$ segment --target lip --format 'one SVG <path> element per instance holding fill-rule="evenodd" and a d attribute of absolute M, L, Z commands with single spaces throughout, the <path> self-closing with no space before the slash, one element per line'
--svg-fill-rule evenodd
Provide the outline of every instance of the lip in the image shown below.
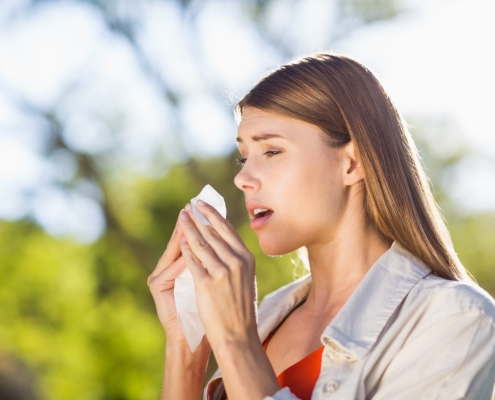
<path fill-rule="evenodd" d="M 254 200 L 247 200 L 246 203 L 246 207 L 248 211 L 250 219 L 250 226 L 252 230 L 258 229 L 262 226 L 267 223 L 274 213 L 271 208 L 258 202 Z M 256 218 L 254 214 L 254 210 L 258 208 L 269 210 L 269 211 L 266 215 L 262 217 Z"/>

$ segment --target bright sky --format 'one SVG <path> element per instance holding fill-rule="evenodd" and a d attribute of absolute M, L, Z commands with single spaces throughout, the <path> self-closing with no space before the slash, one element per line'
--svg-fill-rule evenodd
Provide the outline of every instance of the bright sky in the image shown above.
<path fill-rule="evenodd" d="M 22 5 L 21 1 L 10 0 L 0 6 L 0 218 L 14 219 L 30 213 L 52 234 L 71 233 L 84 242 L 94 240 L 105 227 L 97 203 L 100 193 L 88 182 L 80 182 L 75 196 L 67 197 L 53 182 L 70 180 L 76 171 L 69 154 L 59 153 L 48 163 L 41 155 L 46 134 L 37 119 L 22 112 L 14 103 L 23 98 L 44 109 L 56 105 L 68 128 L 64 138 L 74 148 L 94 153 L 113 149 L 116 158 L 129 167 L 145 171 L 153 168 L 157 148 L 173 160 L 182 158 L 170 133 L 181 121 L 186 131 L 182 133 L 188 152 L 208 155 L 225 154 L 233 149 L 235 129 L 229 96 L 242 94 L 267 70 L 283 62 L 246 20 L 238 2 L 211 1 L 197 16 L 197 32 L 192 32 L 181 22 L 180 12 L 172 2 L 152 2 L 143 10 L 140 42 L 162 77 L 186 98 L 180 109 L 175 113 L 161 99 L 155 87 L 144 79 L 125 41 L 109 34 L 100 18 L 90 7 L 72 3 L 43 3 L 35 11 L 12 20 L 4 20 L 6 12 Z M 406 117 L 444 120 L 458 128 L 446 134 L 433 134 L 429 140 L 434 150 L 443 155 L 462 145 L 472 149 L 475 154 L 460 164 L 446 184 L 452 195 L 467 212 L 495 209 L 495 129 L 491 121 L 495 106 L 495 2 L 491 0 L 409 0 L 411 11 L 389 22 L 371 24 L 332 46 L 334 50 L 344 52 L 361 60 L 375 72 Z M 273 2 L 267 20 L 268 32 L 281 35 L 283 41 L 301 54 L 325 49 L 335 14 L 330 1 L 318 0 L 292 1 L 278 0 Z M 123 140 L 118 142 L 110 126 L 123 133 Z M 215 99 L 209 95 L 212 90 L 219 94 Z"/>
<path fill-rule="evenodd" d="M 451 2 L 437 1 L 425 2 L 422 8 L 395 21 L 364 29 L 351 37 L 342 45 L 345 50 L 363 59 L 380 77 L 401 110 L 407 114 L 430 115 L 447 115 L 460 123 L 463 131 L 472 133 L 468 136 L 471 145 L 484 154 L 495 156 L 495 128 L 491 122 L 495 104 L 495 25 L 493 21 L 495 14 L 495 2 L 490 0 L 464 0 Z"/>
<path fill-rule="evenodd" d="M 452 121 L 458 125 L 455 131 L 450 130 L 448 135 L 435 135 L 433 130 L 429 142 L 437 154 L 447 153 L 461 146 L 472 149 L 475 155 L 466 159 L 455 169 L 446 186 L 453 197 L 467 213 L 485 210 L 495 210 L 495 126 L 493 122 L 495 107 L 495 0 L 424 1 L 417 10 L 394 21 L 363 29 L 341 44 L 342 49 L 360 59 L 376 73 L 402 112 L 408 117 L 430 117 Z"/>

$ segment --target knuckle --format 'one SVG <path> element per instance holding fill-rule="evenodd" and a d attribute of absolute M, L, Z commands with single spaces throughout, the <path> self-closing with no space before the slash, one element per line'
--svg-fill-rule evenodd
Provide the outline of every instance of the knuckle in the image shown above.
<path fill-rule="evenodd" d="M 218 235 L 213 229 L 207 229 L 203 235 L 207 240 L 214 240 L 218 239 L 219 236 Z"/>
<path fill-rule="evenodd" d="M 227 232 L 235 230 L 232 224 L 226 219 L 224 219 L 222 224 L 223 230 Z"/>
<path fill-rule="evenodd" d="M 231 261 L 230 262 L 230 267 L 233 272 L 238 272 L 243 269 L 244 264 L 242 259 L 241 259 L 238 257 L 233 257 Z"/>
<path fill-rule="evenodd" d="M 203 240 L 198 240 L 197 244 L 197 248 L 201 250 L 209 250 L 210 246 L 208 242 L 206 240 L 202 239 Z"/>
<path fill-rule="evenodd" d="M 156 280 L 154 278 L 150 278 L 152 279 L 149 279 L 148 285 L 151 292 L 154 293 L 156 289 Z"/>
<path fill-rule="evenodd" d="M 215 275 L 215 279 L 217 282 L 221 282 L 225 281 L 229 279 L 229 273 L 227 269 L 225 268 L 221 268 Z"/>

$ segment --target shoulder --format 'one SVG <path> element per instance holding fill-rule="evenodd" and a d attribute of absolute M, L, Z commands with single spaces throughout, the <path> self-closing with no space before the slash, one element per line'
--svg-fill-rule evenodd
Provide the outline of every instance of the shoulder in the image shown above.
<path fill-rule="evenodd" d="M 489 399 L 492 395 L 495 375 L 495 304 L 489 294 L 475 284 L 447 280 L 428 274 L 411 289 L 398 310 L 397 317 L 382 337 L 382 343 L 376 346 L 377 358 L 370 357 L 370 360 L 391 360 L 386 365 L 384 374 L 380 376 L 379 388 L 374 398 L 378 399 L 401 398 L 424 398 L 426 392 L 429 398 L 442 399 Z M 372 366 L 381 371 L 379 363 Z"/>
<path fill-rule="evenodd" d="M 395 242 L 385 258 L 379 261 L 387 270 L 387 272 L 399 276 L 397 280 L 412 279 L 414 284 L 404 300 L 402 308 L 410 307 L 419 311 L 429 311 L 445 316 L 462 313 L 472 313 L 482 315 L 493 322 L 495 321 L 495 302 L 492 296 L 472 281 L 452 281 L 434 275 L 429 267 L 418 258 Z"/>
<path fill-rule="evenodd" d="M 486 291 L 474 283 L 459 281 L 452 281 L 437 277 L 433 275 L 429 275 L 422 280 L 418 286 L 418 290 L 422 295 L 428 299 L 432 306 L 435 305 L 442 306 L 446 313 L 467 312 L 471 311 L 483 313 L 493 321 L 495 321 L 495 301 Z"/>
<path fill-rule="evenodd" d="M 423 320 L 428 320 L 432 323 L 452 317 L 457 319 L 461 325 L 463 320 L 467 323 L 471 323 L 476 320 L 483 320 L 485 324 L 495 326 L 495 301 L 486 291 L 474 283 L 458 281 L 451 281 L 429 274 L 419 281 L 417 285 L 413 288 L 406 298 L 403 307 L 406 309 L 414 310 L 417 314 L 421 314 Z"/>

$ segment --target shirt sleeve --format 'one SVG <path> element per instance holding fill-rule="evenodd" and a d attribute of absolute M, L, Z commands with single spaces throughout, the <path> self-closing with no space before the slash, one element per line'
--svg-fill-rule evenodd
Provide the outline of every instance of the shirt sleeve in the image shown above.
<path fill-rule="evenodd" d="M 491 318 L 476 310 L 452 315 L 434 322 L 420 334 L 409 341 L 404 346 L 397 354 L 386 370 L 373 397 L 374 400 L 391 399 L 416 399 L 425 398 L 439 400 L 466 399 L 471 400 L 491 400 L 494 392 L 495 370 L 495 323 Z"/>
<path fill-rule="evenodd" d="M 264 400 L 300 400 L 299 398 L 292 393 L 288 387 L 285 387 L 280 390 L 276 392 L 273 396 L 268 396 L 263 399 Z"/>

